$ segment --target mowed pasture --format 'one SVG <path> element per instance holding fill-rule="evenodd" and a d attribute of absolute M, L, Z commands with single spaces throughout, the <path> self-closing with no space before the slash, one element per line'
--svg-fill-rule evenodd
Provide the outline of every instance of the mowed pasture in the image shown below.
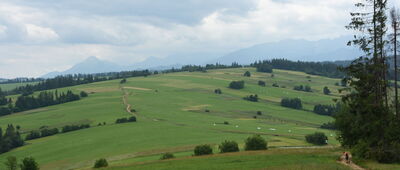
<path fill-rule="evenodd" d="M 315 104 L 335 104 L 332 100 L 339 97 L 337 90 L 342 87 L 333 85 L 340 80 L 323 77 L 308 75 L 303 73 L 283 70 L 274 70 L 274 77 L 267 73 L 257 73 L 254 68 L 241 68 L 239 69 L 230 69 L 210 70 L 206 73 L 196 72 L 187 72 L 162 74 L 145 77 L 129 78 L 125 84 L 119 84 L 120 80 L 114 80 L 58 89 L 59 92 L 70 89 L 76 92 L 85 91 L 89 93 L 89 97 L 73 102 L 28 111 L 7 116 L 0 117 L 0 124 L 3 129 L 8 124 L 20 125 L 24 136 L 27 132 L 38 129 L 43 126 L 60 128 L 65 125 L 88 123 L 92 125 L 91 128 L 28 141 L 26 145 L 4 154 L 0 155 L 0 161 L 11 155 L 21 158 L 29 156 L 34 157 L 39 163 L 42 169 L 57 169 L 90 168 L 97 158 L 106 158 L 112 167 L 136 162 L 159 159 L 160 155 L 165 152 L 171 152 L 180 157 L 191 156 L 193 147 L 199 144 L 212 144 L 217 152 L 217 144 L 225 140 L 236 140 L 243 149 L 244 139 L 254 134 L 259 134 L 266 138 L 270 147 L 293 146 L 310 146 L 304 139 L 305 135 L 318 131 L 327 134 L 329 145 L 338 146 L 334 131 L 325 130 L 318 128 L 321 124 L 333 121 L 331 117 L 318 115 L 311 112 Z M 118 124 L 114 123 L 116 119 L 130 116 L 123 101 L 123 96 L 127 94 L 127 101 L 136 112 L 138 122 L 134 123 Z M 279 101 L 285 97 L 293 98 L 298 96 L 303 102 L 303 110 L 297 110 L 281 107 Z M 245 80 L 245 88 L 240 90 L 229 89 L 228 84 L 233 80 Z M 292 90 L 295 85 L 311 85 L 312 93 Z M 244 96 L 257 93 L 261 101 L 253 102 L 243 100 Z M 328 86 L 333 94 L 325 96 L 322 91 L 324 86 Z M 267 85 L 263 87 L 257 85 L 259 80 L 265 81 Z M 242 75 L 246 71 L 251 71 L 252 77 L 246 77 Z M 213 93 L 216 88 L 222 89 L 222 94 Z M 273 82 L 284 87 L 272 87 Z M 256 115 L 257 111 L 262 111 L 262 115 Z M 104 122 L 104 127 L 96 124 Z"/>

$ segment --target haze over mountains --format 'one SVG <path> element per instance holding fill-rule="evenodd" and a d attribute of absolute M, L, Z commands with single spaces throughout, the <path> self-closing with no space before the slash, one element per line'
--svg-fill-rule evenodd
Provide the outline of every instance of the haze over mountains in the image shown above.
<path fill-rule="evenodd" d="M 276 58 L 283 58 L 291 60 L 312 61 L 326 61 L 349 60 L 353 59 L 361 55 L 361 52 L 355 48 L 346 46 L 346 42 L 350 39 L 348 36 L 335 39 L 328 39 L 316 41 L 298 40 L 291 40 L 269 43 L 259 44 L 232 52 L 222 57 L 211 60 L 209 58 L 200 56 L 172 56 L 164 58 L 149 57 L 144 61 L 139 63 L 131 64 L 127 66 L 123 66 L 112 62 L 101 60 L 93 56 L 88 58 L 82 62 L 75 65 L 69 69 L 61 72 L 52 72 L 42 76 L 42 78 L 51 78 L 59 75 L 74 74 L 88 74 L 106 72 L 112 72 L 129 70 L 144 69 L 160 70 L 175 67 L 179 67 L 186 64 L 208 64 L 213 63 L 230 64 L 233 62 L 237 62 L 241 64 L 249 64 L 255 61 Z"/>

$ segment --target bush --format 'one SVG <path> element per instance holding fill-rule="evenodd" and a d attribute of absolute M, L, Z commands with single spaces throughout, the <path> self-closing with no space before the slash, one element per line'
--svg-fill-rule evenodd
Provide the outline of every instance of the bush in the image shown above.
<path fill-rule="evenodd" d="M 128 122 L 136 122 L 137 120 L 135 116 L 131 116 L 128 120 Z"/>
<path fill-rule="evenodd" d="M 102 158 L 97 160 L 96 159 L 94 166 L 94 168 L 98 168 L 107 167 L 108 165 L 108 163 L 106 159 Z"/>
<path fill-rule="evenodd" d="M 246 77 L 251 77 L 251 73 L 248 71 L 247 71 L 242 75 Z"/>
<path fill-rule="evenodd" d="M 35 158 L 29 157 L 25 158 L 24 158 L 21 165 L 20 164 L 21 170 L 38 170 L 40 169 L 38 163 L 33 159 Z"/>
<path fill-rule="evenodd" d="M 88 95 L 85 91 L 81 91 L 80 93 L 80 97 L 84 98 L 82 97 L 88 97 Z"/>
<path fill-rule="evenodd" d="M 222 94 L 222 90 L 220 89 L 215 89 L 214 92 L 216 94 Z"/>
<path fill-rule="evenodd" d="M 160 160 L 171 159 L 176 157 L 171 153 L 167 152 L 168 153 L 164 153 L 161 157 Z"/>
<path fill-rule="evenodd" d="M 251 137 L 248 137 L 245 141 L 245 149 L 246 151 L 251 150 L 266 150 L 267 148 L 267 143 L 264 138 L 263 138 L 259 135 L 255 135 Z"/>
<path fill-rule="evenodd" d="M 127 80 L 125 78 L 121 80 L 120 83 L 121 84 L 123 84 L 127 82 Z"/>
<path fill-rule="evenodd" d="M 326 142 L 328 138 L 327 137 L 324 133 L 320 132 L 315 132 L 314 134 L 310 134 L 305 136 L 307 142 L 310 143 L 317 145 L 325 145 L 328 143 Z"/>
<path fill-rule="evenodd" d="M 225 126 L 226 125 L 229 125 L 229 122 L 228 121 L 224 121 Z"/>
<path fill-rule="evenodd" d="M 37 131 L 31 131 L 25 138 L 25 140 L 31 140 L 36 139 L 41 137 L 39 132 Z"/>
<path fill-rule="evenodd" d="M 323 93 L 326 95 L 329 95 L 331 92 L 328 87 L 325 86 L 323 89 Z"/>
<path fill-rule="evenodd" d="M 278 87 L 280 86 L 276 83 L 273 83 L 272 86 L 274 87 Z"/>
<path fill-rule="evenodd" d="M 62 133 L 64 133 L 72 131 L 80 130 L 81 129 L 90 128 L 90 125 L 88 124 L 83 124 L 81 125 L 67 125 L 62 128 Z"/>
<path fill-rule="evenodd" d="M 56 128 L 52 128 L 54 129 L 42 129 L 41 132 L 41 137 L 51 136 L 59 133 L 59 130 Z"/>
<path fill-rule="evenodd" d="M 6 163 L 5 161 L 4 164 L 5 165 L 7 170 L 17 170 L 17 158 L 14 156 L 11 156 L 7 157 Z"/>
<path fill-rule="evenodd" d="M 211 111 L 209 109 L 205 109 L 205 112 L 209 113 Z"/>
<path fill-rule="evenodd" d="M 232 152 L 238 152 L 239 150 L 239 148 L 237 142 L 233 141 L 226 141 L 222 142 L 219 146 L 219 148 L 221 153 Z"/>
<path fill-rule="evenodd" d="M 334 106 L 327 105 L 323 105 L 319 104 L 314 106 L 313 112 L 320 115 L 333 116 L 334 116 L 334 115 L 338 110 L 338 108 Z"/>
<path fill-rule="evenodd" d="M 134 116 L 132 116 L 128 118 L 120 118 L 116 120 L 116 124 L 125 123 L 132 122 L 136 122 L 136 117 Z"/>
<path fill-rule="evenodd" d="M 257 115 L 262 115 L 262 112 L 261 111 L 257 111 Z"/>
<path fill-rule="evenodd" d="M 261 86 L 265 87 L 266 86 L 266 82 L 264 81 L 260 81 L 262 80 L 258 81 L 258 85 Z"/>
<path fill-rule="evenodd" d="M 254 102 L 258 102 L 258 96 L 256 93 L 255 95 L 251 95 L 243 98 L 245 99 L 243 100 L 246 100 Z"/>
<path fill-rule="evenodd" d="M 233 81 L 229 84 L 229 88 L 236 89 L 243 89 L 245 84 L 244 81 Z"/>
<path fill-rule="evenodd" d="M 206 144 L 207 145 L 200 145 L 196 146 L 194 150 L 194 154 L 195 156 L 206 155 L 212 154 L 212 150 L 211 146 Z"/>
<path fill-rule="evenodd" d="M 304 85 L 298 85 L 300 86 L 295 86 L 293 89 L 297 91 L 299 91 L 312 92 L 311 87 L 307 85 L 303 86 Z"/>
<path fill-rule="evenodd" d="M 327 122 L 329 123 L 324 123 L 319 127 L 323 129 L 336 130 L 335 124 L 332 122 Z"/>
<path fill-rule="evenodd" d="M 295 109 L 302 109 L 302 103 L 300 99 L 298 98 L 288 99 L 290 98 L 285 98 L 281 100 L 281 106 Z"/>

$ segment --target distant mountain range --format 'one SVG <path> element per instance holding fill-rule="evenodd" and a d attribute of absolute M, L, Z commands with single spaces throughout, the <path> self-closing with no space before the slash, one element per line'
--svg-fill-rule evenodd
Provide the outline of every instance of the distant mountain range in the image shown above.
<path fill-rule="evenodd" d="M 289 60 L 298 61 L 296 60 L 305 61 L 328 61 L 347 60 L 351 60 L 361 55 L 361 51 L 353 47 L 348 47 L 346 44 L 350 38 L 346 37 L 335 39 L 328 39 L 316 41 L 298 40 L 289 40 L 272 43 L 268 43 L 260 44 L 246 48 L 235 51 L 224 56 L 214 61 L 223 64 L 230 64 L 233 62 L 237 62 L 241 64 L 249 64 L 255 61 L 259 60 L 263 60 L 277 58 L 284 58 Z"/>
<path fill-rule="evenodd" d="M 107 61 L 100 60 L 95 57 L 90 57 L 67 70 L 60 72 L 52 72 L 42 76 L 42 78 L 51 78 L 59 75 L 76 74 L 87 74 L 107 72 L 113 72 L 133 70 L 144 69 L 157 70 L 168 69 L 173 67 L 177 68 L 186 64 L 195 64 L 200 65 L 213 63 L 230 64 L 233 62 L 237 62 L 241 64 L 249 64 L 255 61 L 277 58 L 284 58 L 289 60 L 314 61 L 326 61 L 351 60 L 361 55 L 361 52 L 355 48 L 346 46 L 346 44 L 350 37 L 343 37 L 335 39 L 328 39 L 316 41 L 298 40 L 289 40 L 277 42 L 260 44 L 232 52 L 222 57 L 211 60 L 203 54 L 190 55 L 190 57 L 183 55 L 172 56 L 164 58 L 150 57 L 141 63 L 133 64 L 130 66 L 123 66 Z"/>

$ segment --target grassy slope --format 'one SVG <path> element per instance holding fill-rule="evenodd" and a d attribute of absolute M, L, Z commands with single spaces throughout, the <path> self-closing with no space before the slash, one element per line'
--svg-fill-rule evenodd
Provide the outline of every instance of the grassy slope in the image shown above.
<path fill-rule="evenodd" d="M 14 83 L 4 84 L 0 84 L 0 88 L 4 91 L 12 90 L 16 88 L 16 87 L 28 85 L 26 84 L 35 84 L 38 82 L 29 82 L 27 83 Z"/>
<path fill-rule="evenodd" d="M 176 152 L 182 156 L 188 156 L 195 145 L 204 143 L 217 144 L 224 140 L 236 140 L 242 145 L 245 138 L 253 134 L 262 134 L 268 141 L 270 146 L 306 146 L 304 135 L 317 131 L 321 131 L 334 136 L 329 136 L 329 144 L 338 145 L 333 132 L 316 128 L 323 123 L 333 121 L 331 117 L 317 115 L 308 111 L 296 110 L 280 107 L 279 102 L 282 97 L 300 97 L 306 110 L 311 110 L 315 104 L 332 104 L 332 99 L 337 97 L 337 87 L 333 84 L 339 80 L 315 76 L 308 79 L 306 74 L 292 71 L 274 70 L 275 77 L 271 78 L 270 74 L 262 73 L 256 73 L 254 68 L 213 70 L 206 73 L 177 73 L 137 78 L 130 78 L 124 86 L 129 95 L 128 101 L 138 112 L 138 123 L 113 125 L 115 119 L 128 116 L 122 101 L 123 92 L 119 88 L 118 80 L 69 87 L 77 92 L 82 90 L 93 92 L 90 96 L 79 101 L 44 108 L 8 116 L 0 118 L 0 125 L 4 128 L 6 124 L 12 123 L 21 126 L 24 132 L 36 129 L 44 125 L 52 127 L 61 127 L 68 124 L 90 123 L 94 126 L 105 121 L 107 125 L 30 141 L 27 145 L 0 156 L 0 161 L 11 154 L 20 158 L 28 156 L 34 156 L 44 169 L 65 169 L 91 166 L 94 160 L 101 157 L 107 158 L 114 165 L 147 160 L 158 159 L 159 154 L 167 151 Z M 231 80 L 246 80 L 246 88 L 241 90 L 228 89 L 227 86 Z M 293 85 L 308 84 L 312 86 L 314 93 L 301 92 L 292 90 Z M 244 96 L 257 93 L 262 100 L 256 103 L 242 100 Z M 334 93 L 330 96 L 322 95 L 322 89 L 326 84 Z M 249 78 L 241 76 L 245 70 L 251 71 L 253 76 Z M 256 84 L 259 79 L 267 82 L 267 87 L 261 87 Z M 212 92 L 217 88 L 222 88 L 223 95 L 217 95 Z M 271 86 L 274 81 L 287 88 L 277 88 Z M 259 109 L 264 114 L 255 119 L 253 117 Z M 229 121 L 230 125 L 223 125 L 223 121 Z M 147 89 L 134 89 L 135 87 Z M 66 91 L 65 88 L 58 91 Z M 209 109 L 209 113 L 203 111 Z"/>
<path fill-rule="evenodd" d="M 291 169 L 296 170 L 300 169 L 315 170 L 325 169 L 326 170 L 348 170 L 349 168 L 336 163 L 336 159 L 340 153 L 330 149 L 275 149 L 267 151 L 260 151 L 246 152 L 223 154 L 219 154 L 210 156 L 192 157 L 187 157 L 169 160 L 159 161 L 150 161 L 128 165 L 123 165 L 105 168 L 111 170 L 148 169 L 170 169 L 179 170 L 202 169 L 217 170 L 230 169 L 269 169 L 273 170 L 284 169 Z"/>

